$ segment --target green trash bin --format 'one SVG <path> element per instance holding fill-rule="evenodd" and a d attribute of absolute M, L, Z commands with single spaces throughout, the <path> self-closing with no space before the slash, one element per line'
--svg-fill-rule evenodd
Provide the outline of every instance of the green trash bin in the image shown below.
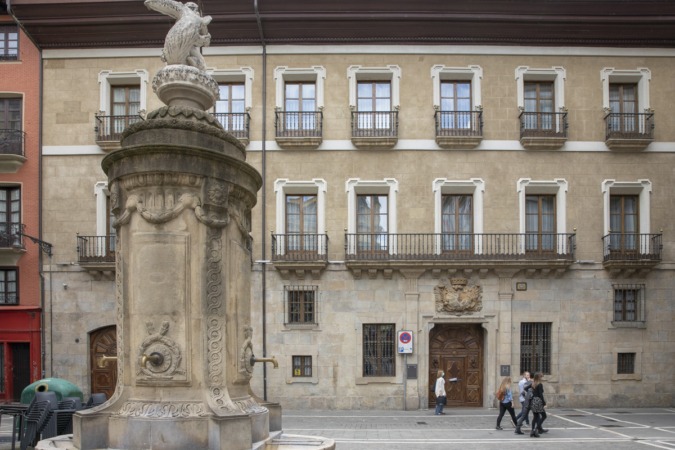
<path fill-rule="evenodd" d="M 37 381 L 29 385 L 22 391 L 20 401 L 21 403 L 28 404 L 33 400 L 36 392 L 44 392 L 51 391 L 56 393 L 57 400 L 60 401 L 65 397 L 79 397 L 82 401 L 83 397 L 82 391 L 77 386 L 66 380 L 58 378 L 46 378 Z"/>

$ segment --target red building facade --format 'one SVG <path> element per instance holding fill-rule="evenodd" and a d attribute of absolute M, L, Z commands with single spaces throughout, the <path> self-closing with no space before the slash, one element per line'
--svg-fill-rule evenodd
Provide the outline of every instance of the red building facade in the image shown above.
<path fill-rule="evenodd" d="M 43 263 L 41 252 L 50 248 L 34 244 L 40 235 L 40 180 L 40 52 L 9 15 L 0 8 L 0 401 L 18 401 L 24 387 L 42 377 L 42 315 L 43 309 L 41 267 Z"/>

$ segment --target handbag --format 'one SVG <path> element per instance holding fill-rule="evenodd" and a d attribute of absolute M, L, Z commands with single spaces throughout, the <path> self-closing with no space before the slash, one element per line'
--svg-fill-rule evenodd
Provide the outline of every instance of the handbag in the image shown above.
<path fill-rule="evenodd" d="M 533 397 L 530 402 L 530 406 L 532 411 L 535 413 L 540 413 L 544 412 L 544 406 L 543 399 L 539 397 Z"/>
<path fill-rule="evenodd" d="M 437 397 L 436 401 L 438 405 L 446 405 L 447 403 L 447 397 L 445 396 L 441 396 Z"/>

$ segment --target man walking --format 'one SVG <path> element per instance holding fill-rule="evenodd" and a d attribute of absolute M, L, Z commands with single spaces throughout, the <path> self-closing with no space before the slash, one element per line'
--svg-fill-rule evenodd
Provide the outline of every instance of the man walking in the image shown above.
<path fill-rule="evenodd" d="M 529 371 L 523 371 L 521 375 L 521 379 L 518 384 L 519 386 L 519 399 L 521 406 L 521 410 L 516 417 L 516 421 L 521 423 L 524 421 L 528 426 L 530 425 L 529 418 L 529 408 L 526 408 L 525 404 L 525 399 L 524 395 L 525 391 L 525 385 L 531 382 L 531 376 Z M 519 420 L 524 416 L 523 421 Z"/>
<path fill-rule="evenodd" d="M 435 411 L 435 415 L 446 415 L 443 411 L 444 407 L 446 403 L 446 397 L 444 373 L 441 369 L 437 372 L 438 377 L 435 386 L 436 406 Z"/>

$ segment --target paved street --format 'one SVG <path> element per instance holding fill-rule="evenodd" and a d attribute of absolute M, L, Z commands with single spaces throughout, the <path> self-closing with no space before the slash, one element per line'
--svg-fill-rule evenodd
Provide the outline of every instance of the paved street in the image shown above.
<path fill-rule="evenodd" d="M 626 409 L 622 408 L 602 409 L 550 409 L 544 427 L 551 430 L 538 439 L 516 435 L 507 417 L 502 421 L 503 431 L 495 430 L 497 411 L 493 409 L 478 408 L 446 409 L 447 416 L 435 416 L 432 410 L 404 411 L 295 411 L 283 410 L 283 426 L 285 434 L 313 435 L 336 439 L 338 450 L 372 450 L 376 449 L 413 450 L 460 449 L 464 450 L 493 449 L 517 450 L 528 449 L 561 450 L 595 450 L 599 449 L 628 450 L 653 448 L 675 450 L 675 408 Z M 0 428 L 0 450 L 10 449 L 9 436 L 11 420 L 4 416 Z"/>

